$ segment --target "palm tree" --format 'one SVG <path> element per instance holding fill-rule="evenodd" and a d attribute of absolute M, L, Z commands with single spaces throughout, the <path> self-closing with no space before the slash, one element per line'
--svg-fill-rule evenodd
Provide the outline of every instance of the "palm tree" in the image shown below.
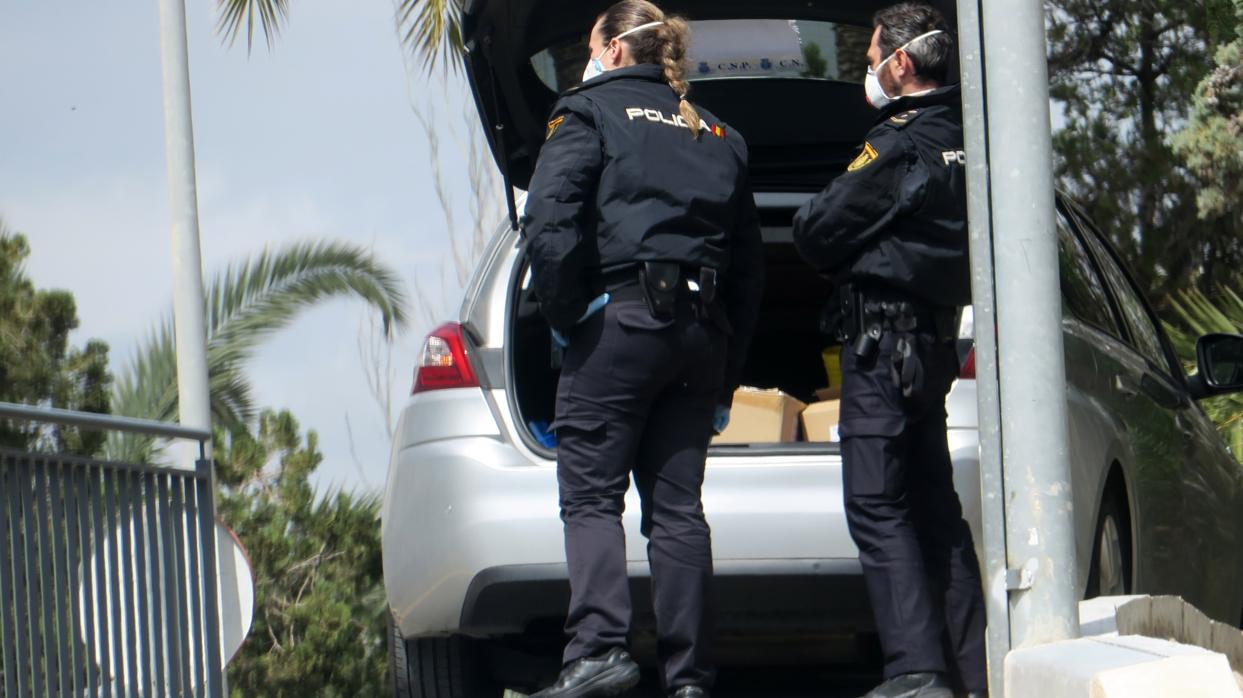
<path fill-rule="evenodd" d="M 363 248 L 339 242 L 304 242 L 260 254 L 215 274 L 207 289 L 208 372 L 213 420 L 217 427 L 231 430 L 251 422 L 256 412 L 250 383 L 244 366 L 264 339 L 292 322 L 300 312 L 334 296 L 359 298 L 380 313 L 386 338 L 406 323 L 406 298 L 398 277 Z M 115 382 L 112 402 L 114 414 L 158 420 L 175 420 L 178 397 L 173 322 L 170 314 L 153 330 Z M 108 457 L 127 462 L 148 462 L 156 450 L 153 440 L 118 436 L 108 441 Z"/>
<path fill-rule="evenodd" d="M 457 59 L 463 50 L 460 19 L 461 9 L 459 0 L 396 0 L 396 23 L 404 44 L 422 59 L 424 67 L 429 72 L 440 66 L 456 72 L 461 64 Z M 232 44 L 244 31 L 249 51 L 253 44 L 257 24 L 268 46 L 272 44 L 288 17 L 289 0 L 218 0 L 219 10 L 217 29 L 221 36 Z"/>
<path fill-rule="evenodd" d="M 1182 327 L 1167 324 L 1167 329 L 1181 359 L 1193 370 L 1196 362 L 1195 342 L 1196 338 L 1209 333 L 1243 333 L 1243 299 L 1229 287 L 1221 287 L 1215 301 L 1196 289 L 1177 293 L 1170 301 L 1171 308 L 1181 322 Z M 1243 460 L 1243 395 L 1233 394 L 1204 401 L 1205 412 L 1213 419 L 1222 435 L 1230 446 L 1236 458 Z"/>

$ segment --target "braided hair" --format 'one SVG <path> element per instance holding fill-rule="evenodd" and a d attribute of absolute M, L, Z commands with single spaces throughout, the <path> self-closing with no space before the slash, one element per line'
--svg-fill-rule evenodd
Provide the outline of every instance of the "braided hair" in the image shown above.
<path fill-rule="evenodd" d="M 636 63 L 647 63 L 662 66 L 665 80 L 679 98 L 679 112 L 696 140 L 701 136 L 702 118 L 687 98 L 689 86 L 685 76 L 686 53 L 690 35 L 688 22 L 682 17 L 665 14 L 658 6 L 647 0 L 623 0 L 613 5 L 599 17 L 600 33 L 605 42 L 627 31 L 648 23 L 661 22 L 658 26 L 623 37 L 621 41 L 626 42 Z"/>

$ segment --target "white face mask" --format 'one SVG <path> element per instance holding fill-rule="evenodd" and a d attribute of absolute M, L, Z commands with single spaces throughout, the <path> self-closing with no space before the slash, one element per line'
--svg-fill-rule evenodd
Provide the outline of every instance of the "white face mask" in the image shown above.
<path fill-rule="evenodd" d="M 894 97 L 890 97 L 884 90 L 879 80 L 878 73 L 885 64 L 896 55 L 898 50 L 904 50 L 913 43 L 930 36 L 943 33 L 942 30 L 933 30 L 916 37 L 895 49 L 889 56 L 884 59 L 874 68 L 868 66 L 864 85 L 866 98 L 869 104 L 875 108 L 882 109 L 893 101 Z"/>
<path fill-rule="evenodd" d="M 585 67 L 582 78 L 582 83 L 607 72 L 601 61 L 602 56 L 613 46 L 611 40 L 601 53 L 599 57 L 591 57 Z M 663 24 L 662 20 L 641 25 L 620 34 L 615 38 L 619 40 L 628 35 L 649 28 Z"/>

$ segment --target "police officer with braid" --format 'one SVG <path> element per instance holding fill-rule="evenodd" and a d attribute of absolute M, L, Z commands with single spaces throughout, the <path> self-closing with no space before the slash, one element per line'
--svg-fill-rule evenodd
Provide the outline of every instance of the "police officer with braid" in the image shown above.
<path fill-rule="evenodd" d="M 757 317 L 763 283 L 762 250 L 757 211 L 747 183 L 747 145 L 737 133 L 688 101 L 683 65 L 688 37 L 687 23 L 642 0 L 624 0 L 601 13 L 590 33 L 590 57 L 582 84 L 564 93 L 553 109 L 530 188 L 524 218 L 536 295 L 564 355 L 553 424 L 558 440 L 557 471 L 571 595 L 566 626 L 571 638 L 563 653 L 563 668 L 555 684 L 537 693 L 538 698 L 581 698 L 618 695 L 638 683 L 639 670 L 627 651 L 631 612 L 622 521 L 623 502 L 632 473 L 642 502 L 641 529 L 648 542 L 661 678 L 670 697 L 705 698 L 715 675 L 710 660 L 712 553 L 701 497 L 707 447 L 713 431 L 722 431 Z"/>
<path fill-rule="evenodd" d="M 854 162 L 795 215 L 794 237 L 802 257 L 839 284 L 841 327 L 843 331 L 841 433 L 845 505 L 849 529 L 857 545 L 885 659 L 885 681 L 866 698 L 950 698 L 954 695 L 983 696 L 986 690 L 982 585 L 971 535 L 955 491 L 946 438 L 945 398 L 958 370 L 955 348 L 957 309 L 970 302 L 965 203 L 965 174 L 959 88 L 946 82 L 954 43 L 941 13 L 922 3 L 901 3 L 875 15 L 865 93 L 878 115 Z"/>

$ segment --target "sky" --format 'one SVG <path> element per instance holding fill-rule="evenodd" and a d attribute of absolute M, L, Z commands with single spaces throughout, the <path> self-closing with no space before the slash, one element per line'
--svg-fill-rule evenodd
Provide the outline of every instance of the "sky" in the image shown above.
<path fill-rule="evenodd" d="M 382 262 L 400 274 L 411 296 L 420 277 L 422 288 L 439 289 L 448 247 L 443 215 L 433 192 L 429 148 L 415 109 L 438 114 L 437 122 L 468 124 L 467 94 L 461 78 L 435 84 L 407 64 L 393 28 L 393 4 L 380 0 L 352 3 L 306 0 L 291 3 L 290 22 L 269 51 L 260 37 L 249 56 L 243 39 L 230 48 L 215 35 L 215 1 L 186 0 L 204 274 L 264 250 L 304 239 L 335 239 L 371 247 Z M 92 3 L 16 0 L 0 4 L 0 216 L 10 229 L 26 234 L 32 250 L 26 271 L 38 288 L 64 288 L 75 294 L 81 325 L 71 339 L 79 346 L 92 337 L 109 343 L 114 372 L 121 372 L 150 328 L 171 309 L 170 219 L 164 145 L 157 2 Z M 384 485 L 389 449 L 382 413 L 368 389 L 357 346 L 370 311 L 361 302 L 338 300 L 301 315 L 297 322 L 268 341 L 248 367 L 260 407 L 289 408 L 306 428 L 317 430 L 324 459 L 316 485 L 377 490 Z M 409 392 L 414 360 L 429 324 L 420 317 L 396 340 L 392 360 L 396 412 Z M 465 199 L 465 168 L 451 141 L 442 146 L 443 174 L 454 198 Z M 429 300 L 436 316 L 450 320 L 461 298 L 450 273 L 448 286 Z"/>

